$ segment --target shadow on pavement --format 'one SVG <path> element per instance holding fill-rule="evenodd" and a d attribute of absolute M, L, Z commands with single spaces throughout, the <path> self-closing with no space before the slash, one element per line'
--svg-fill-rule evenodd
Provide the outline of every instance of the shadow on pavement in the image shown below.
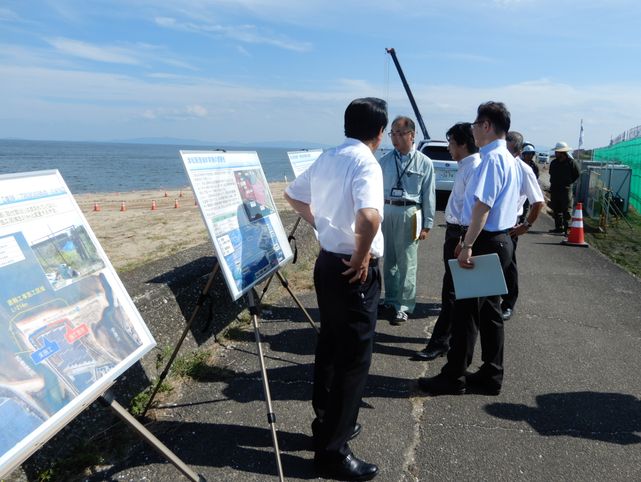
<path fill-rule="evenodd" d="M 257 474 L 264 474 L 271 477 L 277 474 L 275 457 L 270 429 L 229 424 L 224 424 L 163 421 L 151 424 L 148 428 L 184 462 L 196 472 L 198 467 L 229 467 L 236 471 Z M 312 451 L 312 440 L 310 435 L 280 431 L 276 425 L 285 478 L 311 479 L 316 478 L 311 457 L 304 458 L 294 453 Z M 154 463 L 166 463 L 165 459 L 154 451 L 149 445 L 141 445 L 145 450 L 133 449 L 130 457 L 104 471 L 83 479 L 87 481 L 112 480 L 111 477 L 125 470 Z M 180 479 L 178 470 L 168 466 L 166 470 L 175 470 L 176 480 Z"/>
<path fill-rule="evenodd" d="M 568 436 L 596 440 L 623 445 L 637 444 L 641 442 L 641 400 L 631 395 L 612 393 L 586 392 L 555 393 L 536 396 L 537 407 L 531 407 L 521 404 L 499 403 L 490 404 L 485 407 L 486 412 L 501 419 L 526 422 L 542 436 Z"/>

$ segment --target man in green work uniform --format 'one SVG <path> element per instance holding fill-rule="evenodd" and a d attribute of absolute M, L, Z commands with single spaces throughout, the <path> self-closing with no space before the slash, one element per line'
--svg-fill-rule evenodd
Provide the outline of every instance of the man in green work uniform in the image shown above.
<path fill-rule="evenodd" d="M 415 306 L 416 290 L 417 252 L 419 240 L 426 239 L 433 224 L 435 212 L 435 177 L 432 161 L 414 147 L 415 125 L 411 118 L 400 116 L 393 121 L 390 134 L 394 148 L 380 159 L 383 174 L 385 199 L 383 229 L 384 243 L 384 275 L 385 297 L 383 305 L 394 309 L 395 314 L 391 324 L 398 325 L 407 320 L 409 314 L 413 312 Z"/>
<path fill-rule="evenodd" d="M 580 175 L 580 170 L 577 163 L 570 154 L 571 148 L 564 142 L 558 142 L 555 147 L 555 159 L 551 162 L 549 170 L 550 182 L 550 206 L 554 214 L 555 228 L 549 232 L 567 234 L 571 217 L 572 201 L 572 195 L 571 186 L 577 180 Z"/>

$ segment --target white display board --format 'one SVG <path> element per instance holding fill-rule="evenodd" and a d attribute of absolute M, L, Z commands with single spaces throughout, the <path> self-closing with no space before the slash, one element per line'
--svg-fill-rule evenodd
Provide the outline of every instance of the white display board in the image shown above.
<path fill-rule="evenodd" d="M 206 225 L 213 242 L 219 263 L 231 295 L 234 301 L 293 257 L 292 252 L 256 152 L 184 151 L 180 151 L 181 156 Z"/>
<path fill-rule="evenodd" d="M 128 368 L 155 346 L 155 342 L 58 171 L 52 170 L 0 176 L 0 477 L 6 475 L 106 390 Z"/>
<path fill-rule="evenodd" d="M 288 157 L 294 173 L 295 177 L 297 177 L 308 169 L 316 160 L 323 152 L 320 148 L 316 150 L 309 150 L 293 151 L 287 152 Z"/>

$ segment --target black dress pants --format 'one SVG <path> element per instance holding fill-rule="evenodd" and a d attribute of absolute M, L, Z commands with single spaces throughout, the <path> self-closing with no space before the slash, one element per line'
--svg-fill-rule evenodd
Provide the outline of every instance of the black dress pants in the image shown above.
<path fill-rule="evenodd" d="M 509 308 L 510 309 L 514 310 L 519 293 L 518 278 L 518 272 L 516 255 L 516 251 L 518 243 L 518 236 L 513 236 L 511 240 L 513 244 L 513 251 L 511 260 L 505 271 L 505 277 L 508 293 L 502 297 L 501 307 L 503 311 Z"/>
<path fill-rule="evenodd" d="M 317 259 L 314 270 L 314 280 L 320 314 L 321 326 L 316 348 L 314 372 L 314 383 L 312 404 L 317 417 L 322 421 L 314 439 L 315 450 L 325 455 L 338 454 L 345 456 L 350 453 L 347 441 L 354 429 L 371 362 L 378 306 L 381 289 L 381 277 L 377 261 L 370 262 L 367 279 L 363 284 L 357 282 L 352 284 L 348 282 L 349 277 L 341 274 L 348 268 L 338 255 L 322 250 Z"/>
<path fill-rule="evenodd" d="M 452 326 L 451 316 L 453 307 L 455 300 L 455 292 L 451 273 L 448 260 L 456 257 L 454 253 L 457 245 L 459 244 L 464 231 L 462 227 L 458 225 L 447 223 L 444 243 L 443 248 L 443 260 L 445 270 L 442 283 L 441 302 L 441 311 L 433 329 L 432 334 L 427 346 L 428 349 L 436 349 L 441 348 L 448 349 Z"/>
<path fill-rule="evenodd" d="M 504 330 L 501 306 L 501 299 L 499 295 L 486 297 L 456 300 L 454 304 L 452 318 L 452 335 L 446 364 L 440 372 L 454 383 L 464 385 L 466 371 L 472 361 L 477 336 L 480 332 L 483 365 L 480 370 L 484 377 L 501 387 L 503 378 L 503 364 Z M 507 232 L 493 232 L 481 231 L 474 244 L 473 255 L 497 253 L 504 273 L 512 257 L 513 244 Z"/>

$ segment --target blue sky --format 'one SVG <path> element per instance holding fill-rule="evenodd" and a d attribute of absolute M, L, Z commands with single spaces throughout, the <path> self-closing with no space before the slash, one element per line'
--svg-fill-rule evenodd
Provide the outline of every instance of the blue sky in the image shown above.
<path fill-rule="evenodd" d="M 411 107 L 385 47 L 395 48 L 432 138 L 442 139 L 453 122 L 473 120 L 478 103 L 488 100 L 504 100 L 512 114 L 512 126 L 537 145 L 550 146 L 560 139 L 577 145 L 580 120 L 584 119 L 585 147 L 605 146 L 612 137 L 641 123 L 641 4 L 636 0 L 583 1 L 545 0 L 413 0 L 394 1 L 268 0 L 58 0 L 52 1 L 6 0 L 0 1 L 0 138 L 71 140 L 107 140 L 146 137 L 172 137 L 224 142 L 298 141 L 333 145 L 342 141 L 342 115 L 347 104 L 355 97 L 378 96 L 388 100 L 390 115 L 411 114 Z"/>

